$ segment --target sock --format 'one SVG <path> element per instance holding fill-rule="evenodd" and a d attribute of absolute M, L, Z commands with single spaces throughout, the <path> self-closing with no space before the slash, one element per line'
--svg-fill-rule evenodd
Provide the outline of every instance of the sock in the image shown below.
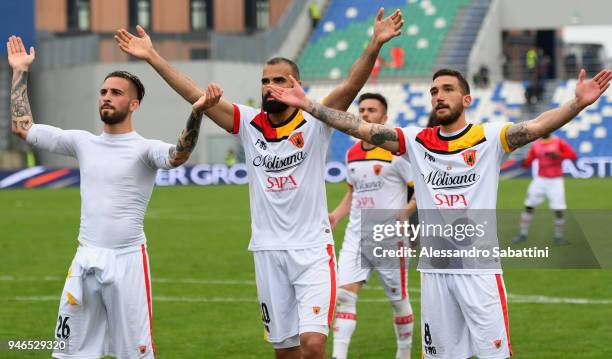
<path fill-rule="evenodd" d="M 527 236 L 529 227 L 533 217 L 533 214 L 529 212 L 525 211 L 524 210 L 521 214 L 520 223 L 520 235 L 523 236 Z"/>
<path fill-rule="evenodd" d="M 347 357 L 349 345 L 352 335 L 356 327 L 356 304 L 358 296 L 354 293 L 342 288 L 338 288 L 337 297 L 336 317 L 333 328 L 333 351 L 332 358 L 337 359 L 346 359 Z"/>
<path fill-rule="evenodd" d="M 412 338 L 414 322 L 413 321 L 413 314 L 411 304 L 407 297 L 403 299 L 391 302 L 393 308 L 394 318 L 394 327 L 396 335 L 397 346 L 396 359 L 409 359 L 411 355 Z"/>
<path fill-rule="evenodd" d="M 554 232 L 555 238 L 563 238 L 564 227 L 565 221 L 564 217 L 559 217 L 561 218 L 555 218 L 554 223 Z"/>

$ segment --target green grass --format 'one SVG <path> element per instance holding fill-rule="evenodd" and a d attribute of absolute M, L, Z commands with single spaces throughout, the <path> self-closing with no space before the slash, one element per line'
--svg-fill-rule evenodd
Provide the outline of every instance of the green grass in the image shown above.
<path fill-rule="evenodd" d="M 272 357 L 272 348 L 264 342 L 255 286 L 251 284 L 198 284 L 180 283 L 180 279 L 254 281 L 252 255 L 246 250 L 250 232 L 247 186 L 155 188 L 145 225 L 148 240 L 153 280 L 154 318 L 154 337 L 159 358 L 251 358 Z M 63 281 L 64 276 L 76 249 L 80 206 L 78 189 L 57 190 L 4 190 L 0 192 L 0 339 L 49 339 L 53 334 Z M 612 304 L 539 304 L 511 301 L 510 305 L 511 340 L 517 358 L 611 358 L 612 354 L 609 339 L 612 332 Z M 543 270 L 509 269 L 504 272 L 507 289 L 511 294 L 612 300 L 612 270 Z M 396 353 L 390 306 L 384 302 L 358 303 L 359 322 L 350 349 L 352 358 L 390 358 Z M 609 178 L 588 180 L 567 180 L 566 186 L 569 208 L 612 209 Z M 521 208 L 528 180 L 501 181 L 498 204 L 500 208 Z M 419 301 L 417 273 L 411 268 L 409 283 L 417 323 L 413 347 L 413 358 L 420 358 Z M 339 184 L 328 186 L 329 205 L 333 208 L 340 200 L 347 186 Z M 48 352 L 14 353 L 0 352 L 0 358 L 47 358 Z M 385 298 L 381 289 L 363 290 L 359 298 Z M 20 301 L 15 298 L 24 296 L 42 296 L 52 298 L 44 301 Z M 172 297 L 188 297 L 209 302 L 161 301 Z M 346 220 L 334 233 L 339 251 Z M 238 302 L 209 301 L 214 298 L 244 298 Z M 30 280 L 18 281 L 7 280 L 7 276 Z M 156 282 L 157 277 L 171 282 Z"/>

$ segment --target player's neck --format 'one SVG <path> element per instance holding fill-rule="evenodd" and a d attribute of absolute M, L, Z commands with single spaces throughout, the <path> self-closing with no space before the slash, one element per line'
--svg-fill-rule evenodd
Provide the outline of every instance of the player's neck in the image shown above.
<path fill-rule="evenodd" d="M 103 128 L 103 132 L 114 135 L 119 134 L 123 134 L 131 132 L 135 131 L 134 130 L 132 124 L 131 118 L 129 117 L 123 121 L 119 123 L 115 124 L 107 124 L 105 123 Z"/>
<path fill-rule="evenodd" d="M 465 113 L 463 113 L 454 123 L 447 125 L 441 125 L 441 133 L 444 134 L 449 134 L 454 133 L 462 129 L 468 125 L 468 124 L 465 118 Z"/>
<path fill-rule="evenodd" d="M 297 108 L 293 107 L 288 107 L 287 109 L 281 112 L 277 113 L 268 113 L 268 118 L 271 124 L 276 125 L 281 124 L 289 119 L 293 115 Z"/>

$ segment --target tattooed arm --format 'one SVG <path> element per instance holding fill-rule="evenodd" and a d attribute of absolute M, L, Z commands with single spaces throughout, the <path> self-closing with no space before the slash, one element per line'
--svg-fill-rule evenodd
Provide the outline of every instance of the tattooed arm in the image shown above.
<path fill-rule="evenodd" d="M 535 119 L 512 125 L 506 131 L 506 139 L 509 146 L 512 150 L 523 146 L 541 137 L 558 129 L 570 121 L 576 116 L 585 108 L 595 102 L 606 90 L 612 77 L 612 70 L 603 70 L 592 79 L 585 81 L 585 71 L 581 70 L 575 92 L 575 97 L 570 101 L 555 109 L 550 110 L 543 113 Z"/>
<path fill-rule="evenodd" d="M 396 130 L 380 124 L 369 123 L 359 119 L 356 115 L 346 112 L 335 110 L 318 103 L 309 100 L 303 109 L 308 112 L 321 121 L 351 136 L 358 138 L 376 146 L 384 148 L 394 153 L 399 151 L 399 139 Z"/>
<path fill-rule="evenodd" d="M 310 113 L 319 120 L 343 132 L 372 144 L 386 149 L 393 152 L 399 152 L 400 148 L 399 136 L 396 130 L 380 124 L 375 124 L 360 120 L 358 117 L 350 113 L 333 109 L 319 103 L 314 102 L 307 98 L 300 84 L 290 75 L 290 80 L 293 86 L 292 88 L 284 88 L 276 86 L 270 86 L 272 96 L 277 100 L 282 102 L 290 106 L 299 108 Z"/>
<path fill-rule="evenodd" d="M 33 119 L 27 94 L 27 88 L 28 70 L 35 57 L 35 52 L 33 47 L 30 48 L 30 55 L 26 52 L 21 38 L 12 35 L 7 42 L 7 46 L 8 60 L 13 72 L 11 90 L 11 129 L 14 134 L 25 140 L 28 132 L 33 123 Z"/>
<path fill-rule="evenodd" d="M 173 167 L 177 167 L 185 163 L 190 156 L 197 143 L 201 124 L 204 111 L 209 108 L 216 105 L 219 101 L 223 93 L 223 91 L 215 84 L 209 84 L 206 93 L 195 102 L 192 107 L 192 111 L 188 119 L 185 127 L 182 131 L 180 135 L 176 146 L 172 147 L 169 152 L 170 163 Z"/>

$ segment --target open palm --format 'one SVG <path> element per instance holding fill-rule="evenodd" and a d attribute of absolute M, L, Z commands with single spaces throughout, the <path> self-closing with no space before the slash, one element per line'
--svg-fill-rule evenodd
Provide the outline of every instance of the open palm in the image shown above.
<path fill-rule="evenodd" d="M 401 35 L 401 29 L 404 22 L 402 18 L 402 12 L 398 9 L 391 15 L 383 19 L 384 13 L 384 9 L 380 8 L 375 19 L 375 23 L 373 29 L 373 36 L 378 42 L 382 44 L 397 36 Z"/>
<path fill-rule="evenodd" d="M 270 92 L 273 97 L 277 100 L 284 103 L 289 106 L 303 109 L 307 109 L 306 108 L 309 102 L 305 94 L 303 89 L 299 83 L 294 77 L 290 75 L 290 81 L 294 87 L 288 88 L 276 86 L 270 86 Z"/>
<path fill-rule="evenodd" d="M 30 47 L 30 53 L 28 54 L 24 46 L 21 38 L 16 36 L 11 36 L 7 42 L 7 48 L 8 60 L 9 64 L 13 70 L 18 70 L 27 71 L 29 67 L 35 58 L 35 51 L 33 47 Z"/>
<path fill-rule="evenodd" d="M 580 71 L 577 85 L 576 83 L 575 97 L 580 105 L 585 107 L 594 103 L 608 88 L 612 79 L 612 70 L 603 70 L 590 80 L 585 80 L 585 71 L 584 69 Z"/>
<path fill-rule="evenodd" d="M 116 31 L 115 37 L 114 37 L 120 49 L 129 54 L 137 58 L 147 60 L 153 52 L 153 45 L 149 36 L 143 28 L 139 24 L 136 28 L 138 36 L 133 35 L 123 28 Z"/>

